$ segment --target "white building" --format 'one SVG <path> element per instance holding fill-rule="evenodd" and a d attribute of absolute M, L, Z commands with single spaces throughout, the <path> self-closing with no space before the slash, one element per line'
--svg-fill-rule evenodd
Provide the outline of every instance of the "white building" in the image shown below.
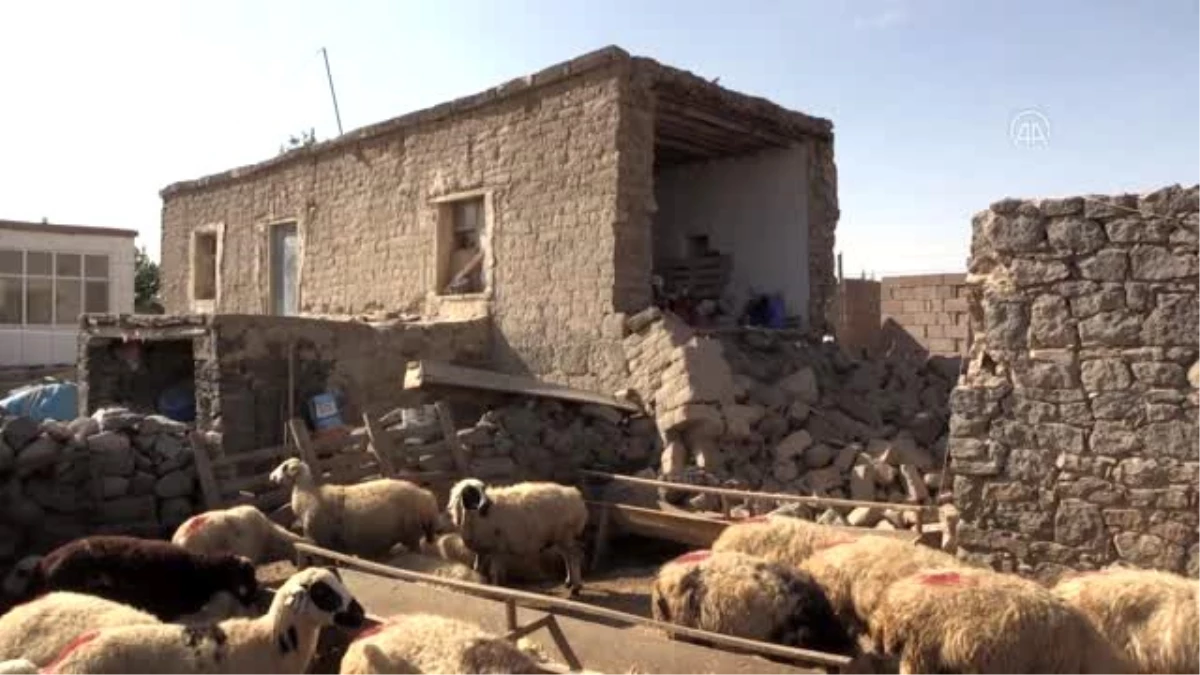
<path fill-rule="evenodd" d="M 132 230 L 0 220 L 0 367 L 72 364 L 76 361 L 79 315 L 84 312 L 132 313 L 134 305 L 134 242 L 137 232 Z"/>

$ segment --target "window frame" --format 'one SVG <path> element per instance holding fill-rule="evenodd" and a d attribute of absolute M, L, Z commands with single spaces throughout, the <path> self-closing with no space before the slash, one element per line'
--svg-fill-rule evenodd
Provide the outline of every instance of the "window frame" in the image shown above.
<path fill-rule="evenodd" d="M 304 254 L 302 230 L 300 218 L 287 218 L 266 223 L 264 228 L 266 239 L 266 271 L 267 280 L 266 314 L 274 316 L 301 316 L 302 301 L 301 280 Z M 276 312 L 275 302 L 277 290 L 275 276 L 276 253 L 275 248 L 277 233 L 281 227 L 292 226 L 295 242 L 295 269 L 294 276 L 295 314 L 281 314 Z"/>
<path fill-rule="evenodd" d="M 98 252 L 71 248 L 59 249 L 1 246 L 2 250 L 20 253 L 21 272 L 17 274 L 0 272 L 0 278 L 20 280 L 20 321 L 16 323 L 0 323 L 0 328 L 15 329 L 33 328 L 48 329 L 79 326 L 79 315 L 87 314 L 87 287 L 89 283 L 104 282 L 106 311 L 90 313 L 110 313 L 113 306 L 112 290 L 113 286 L 112 269 L 113 254 L 109 252 Z M 29 292 L 31 279 L 50 280 L 50 322 L 30 322 Z M 79 291 L 80 313 L 68 321 L 59 320 L 59 286 L 67 282 L 76 284 Z M 80 264 L 78 277 L 60 277 L 58 270 L 58 256 L 78 256 Z M 31 253 L 50 255 L 50 265 L 48 273 L 29 273 L 29 259 Z M 89 275 L 86 262 L 89 257 L 103 257 L 106 263 L 103 277 Z"/>
<path fill-rule="evenodd" d="M 495 190 L 491 188 L 480 188 L 440 196 L 430 200 L 433 210 L 432 245 L 433 259 L 427 286 L 429 296 L 439 302 L 453 301 L 489 300 L 493 297 L 494 287 L 493 272 L 494 268 L 495 206 Z M 481 201 L 478 239 L 483 258 L 480 264 L 482 287 L 480 291 L 464 293 L 448 293 L 443 290 L 450 280 L 449 273 L 450 256 L 453 251 L 453 238 L 458 231 L 454 217 L 456 204 L 476 200 Z"/>
<path fill-rule="evenodd" d="M 188 262 L 188 281 L 187 292 L 189 304 L 194 313 L 214 313 L 220 305 L 222 290 L 222 274 L 224 249 L 224 223 L 207 223 L 194 228 L 189 235 Z M 199 238 L 210 236 L 215 239 L 215 252 L 213 264 L 213 294 L 211 298 L 198 298 L 196 294 L 198 277 L 197 258 Z"/>

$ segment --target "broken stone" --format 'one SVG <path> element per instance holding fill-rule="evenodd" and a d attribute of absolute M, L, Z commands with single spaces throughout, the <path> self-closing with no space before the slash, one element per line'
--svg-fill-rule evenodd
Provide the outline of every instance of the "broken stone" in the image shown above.
<path fill-rule="evenodd" d="M 834 457 L 835 451 L 827 445 L 823 444 L 814 444 L 803 452 L 803 458 L 806 466 L 813 469 L 820 468 L 828 466 Z"/>
<path fill-rule="evenodd" d="M 688 454 L 688 450 L 681 440 L 673 439 L 668 442 L 661 453 L 660 460 L 660 465 L 662 473 L 672 475 L 681 473 L 687 464 Z"/>
<path fill-rule="evenodd" d="M 46 419 L 41 422 L 41 432 L 49 436 L 59 443 L 65 443 L 71 440 L 74 435 L 68 423 L 62 421 L 51 419 Z"/>
<path fill-rule="evenodd" d="M 843 447 L 839 450 L 832 464 L 840 471 L 843 472 L 850 471 L 861 451 L 861 447 L 855 444 L 851 444 Z"/>
<path fill-rule="evenodd" d="M 800 456 L 813 444 L 813 440 L 809 433 L 805 430 L 799 430 L 789 435 L 780 442 L 774 449 L 773 453 L 776 460 L 789 460 Z"/>
<path fill-rule="evenodd" d="M 777 411 L 782 410 L 788 406 L 788 395 L 778 387 L 767 385 L 760 385 L 754 387 L 749 390 L 749 399 L 753 402 L 762 406 L 769 410 L 773 410 Z"/>
<path fill-rule="evenodd" d="M 99 492 L 102 499 L 112 499 L 123 496 L 129 492 L 131 480 L 126 478 L 118 476 L 100 476 Z"/>
<path fill-rule="evenodd" d="M 845 483 L 845 479 L 844 475 L 833 467 L 808 471 L 802 479 L 807 486 L 815 493 L 819 495 L 826 495 L 833 490 L 839 488 Z"/>
<path fill-rule="evenodd" d="M 166 474 L 157 480 L 154 490 L 156 496 L 163 499 L 187 496 L 194 491 L 195 477 L 194 472 L 181 470 L 177 470 Z"/>
<path fill-rule="evenodd" d="M 17 453 L 15 464 L 16 474 L 20 477 L 24 477 L 56 464 L 60 456 L 62 446 L 48 436 L 41 436 L 23 446 Z"/>
<path fill-rule="evenodd" d="M 175 435 L 184 435 L 187 431 L 188 425 L 161 415 L 149 415 L 141 419 L 137 427 L 139 432 L 143 434 L 150 434 L 167 433 Z M 391 423 L 383 423 L 381 417 L 381 424 L 387 425 Z"/>
<path fill-rule="evenodd" d="M 611 424 L 616 425 L 620 424 L 624 416 L 619 411 L 614 408 L 607 406 L 592 404 L 584 404 L 579 407 L 579 413 L 586 417 L 605 421 Z"/>
<path fill-rule="evenodd" d="M 722 410 L 726 423 L 726 433 L 730 436 L 736 438 L 746 438 L 750 436 L 754 427 L 763 417 L 767 413 L 764 407 L 754 404 L 733 404 L 724 406 Z"/>
<path fill-rule="evenodd" d="M 774 478 L 781 483 L 789 483 L 796 479 L 799 475 L 799 469 L 795 461 L 791 459 L 782 459 L 775 462 L 772 473 Z"/>
<path fill-rule="evenodd" d="M 76 440 L 80 443 L 85 443 L 87 438 L 92 435 L 99 433 L 100 430 L 98 422 L 90 417 L 83 417 L 75 419 L 68 424 Z"/>
<path fill-rule="evenodd" d="M 908 464 L 903 464 L 899 470 L 907 491 L 909 501 L 916 503 L 924 503 L 928 501 L 929 497 L 928 487 L 921 476 L 920 471 L 916 466 Z"/>
<path fill-rule="evenodd" d="M 852 509 L 845 519 L 849 525 L 855 527 L 872 527 L 882 519 L 882 513 L 879 508 L 862 506 Z"/>
<path fill-rule="evenodd" d="M 875 525 L 875 529 L 883 531 L 895 531 L 897 528 L 893 523 L 888 520 L 882 520 Z"/>
<path fill-rule="evenodd" d="M 777 414 L 769 411 L 760 421 L 756 428 L 758 432 L 761 436 L 769 441 L 783 437 L 788 432 L 789 426 L 787 420 Z"/>
<path fill-rule="evenodd" d="M 91 416 L 99 425 L 99 429 L 103 432 L 114 431 L 122 431 L 136 428 L 142 420 L 143 416 L 123 408 L 101 408 Z"/>
<path fill-rule="evenodd" d="M 798 424 L 802 424 L 808 419 L 811 412 L 811 407 L 802 401 L 796 400 L 788 407 L 787 414 L 788 419 Z"/>
<path fill-rule="evenodd" d="M 777 384 L 778 388 L 790 396 L 808 404 L 816 403 L 820 396 L 816 376 L 811 367 L 804 367 L 786 377 Z"/>
<path fill-rule="evenodd" d="M 847 523 L 844 517 L 836 510 L 832 508 L 828 508 L 817 518 L 816 523 L 829 526 L 846 526 Z"/>
<path fill-rule="evenodd" d="M 6 444 L 19 453 L 39 436 L 40 430 L 38 423 L 26 416 L 16 416 L 5 420 L 0 430 L 0 435 Z"/>
<path fill-rule="evenodd" d="M 152 494 L 156 483 L 157 479 L 153 474 L 142 471 L 137 471 L 127 483 L 129 493 L 136 496 Z M 118 477 L 105 477 L 105 480 L 111 479 L 118 480 L 126 480 Z"/>

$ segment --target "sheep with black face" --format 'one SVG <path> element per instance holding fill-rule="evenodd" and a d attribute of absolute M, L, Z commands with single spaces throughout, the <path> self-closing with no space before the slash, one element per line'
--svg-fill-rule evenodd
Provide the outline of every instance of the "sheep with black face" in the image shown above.
<path fill-rule="evenodd" d="M 82 635 L 42 672 L 53 673 L 302 673 L 307 671 L 316 649 L 320 629 L 327 626 L 356 629 L 362 626 L 365 616 L 364 609 L 330 569 L 314 567 L 297 572 L 283 584 L 265 615 L 252 619 L 239 618 L 206 625 L 160 624 L 107 628 Z"/>
<path fill-rule="evenodd" d="M 458 529 L 464 543 L 476 556 L 475 566 L 491 583 L 502 584 L 505 577 L 505 559 L 511 557 L 534 561 L 544 552 L 553 552 L 561 557 L 567 572 L 566 585 L 572 595 L 577 594 L 582 586 L 582 536 L 588 520 L 588 513 L 582 495 L 577 488 L 546 482 L 526 482 L 504 487 L 489 487 L 478 479 L 468 478 L 458 482 L 451 490 L 448 507 L 453 522 Z"/>

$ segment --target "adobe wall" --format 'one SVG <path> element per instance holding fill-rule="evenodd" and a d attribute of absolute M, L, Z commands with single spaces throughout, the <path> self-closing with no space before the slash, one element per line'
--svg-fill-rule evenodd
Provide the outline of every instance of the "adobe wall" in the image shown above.
<path fill-rule="evenodd" d="M 599 328 L 614 306 L 614 261 L 616 244 L 620 59 L 602 52 L 468 98 L 370 128 L 261 164 L 164 190 L 162 258 L 164 303 L 168 312 L 188 312 L 189 244 L 193 228 L 221 222 L 221 280 L 216 312 L 254 314 L 267 311 L 267 229 L 270 223 L 296 219 L 301 246 L 300 309 L 305 314 L 342 315 L 421 308 L 434 281 L 433 247 L 438 198 L 468 190 L 493 189 L 493 290 L 490 309 L 496 326 L 494 364 L 507 371 L 530 374 L 595 389 L 620 359 L 620 340 L 609 341 L 606 356 Z"/>
<path fill-rule="evenodd" d="M 973 219 L 969 308 L 974 338 L 968 370 L 952 395 L 950 453 L 954 500 L 962 514 L 958 538 L 968 557 L 1010 570 L 1051 578 L 1067 568 L 1094 568 L 1117 562 L 1197 574 L 1198 546 L 1197 319 L 1197 235 L 1199 187 L 1170 186 L 1149 194 L 999 201 Z"/>

